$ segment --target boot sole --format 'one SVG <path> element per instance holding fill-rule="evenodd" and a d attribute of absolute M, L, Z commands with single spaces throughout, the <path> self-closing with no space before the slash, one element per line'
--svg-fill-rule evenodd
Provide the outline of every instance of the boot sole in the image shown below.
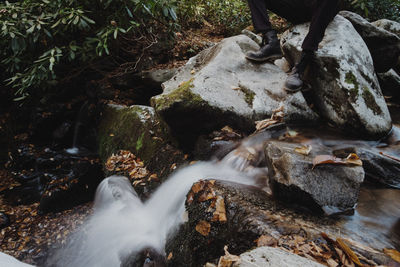
<path fill-rule="evenodd" d="M 258 62 L 262 63 L 260 62 L 272 62 L 283 57 L 283 55 L 281 54 L 275 54 L 267 57 L 261 58 L 255 58 L 249 57 L 246 55 L 245 54 L 246 59 L 250 60 L 251 61 Z"/>

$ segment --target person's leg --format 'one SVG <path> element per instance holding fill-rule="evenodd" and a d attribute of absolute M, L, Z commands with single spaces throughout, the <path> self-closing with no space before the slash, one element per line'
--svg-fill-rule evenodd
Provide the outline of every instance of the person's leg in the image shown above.
<path fill-rule="evenodd" d="M 306 21 L 310 19 L 311 9 L 304 4 L 304 0 L 248 0 L 248 2 L 251 12 L 254 27 L 257 32 L 261 32 L 263 35 L 263 41 L 260 50 L 253 52 L 246 53 L 246 58 L 253 61 L 259 62 L 272 61 L 283 56 L 282 55 L 279 41 L 276 32 L 272 28 L 267 9 L 295 23 Z"/>
<path fill-rule="evenodd" d="M 302 47 L 302 55 L 299 62 L 294 66 L 285 83 L 285 89 L 291 92 L 295 92 L 302 89 L 303 85 L 303 79 L 304 73 L 306 69 L 310 64 L 313 59 L 315 50 L 318 50 L 318 45 L 322 40 L 324 36 L 326 28 L 338 12 L 338 0 L 319 0 L 313 7 L 311 23 L 309 28 L 309 32 L 303 42 Z"/>
<path fill-rule="evenodd" d="M 302 45 L 303 50 L 310 51 L 315 51 L 318 49 L 318 45 L 322 40 L 324 36 L 326 28 L 336 15 L 339 10 L 338 4 L 339 0 L 320 0 L 313 9 L 313 12 L 309 32 L 306 37 Z"/>
<path fill-rule="evenodd" d="M 311 5 L 306 5 L 307 0 L 248 0 L 248 4 L 251 12 L 252 21 L 256 32 L 265 33 L 273 29 L 269 19 L 269 15 L 267 10 L 271 11 L 293 23 L 296 24 L 312 20 L 311 19 L 312 11 Z"/>

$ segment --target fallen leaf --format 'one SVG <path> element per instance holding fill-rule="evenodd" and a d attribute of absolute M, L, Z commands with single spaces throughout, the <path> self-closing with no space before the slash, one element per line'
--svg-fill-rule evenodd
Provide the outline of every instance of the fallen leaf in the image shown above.
<path fill-rule="evenodd" d="M 310 145 L 306 145 L 304 146 L 297 147 L 293 150 L 297 153 L 304 155 L 307 155 L 305 156 L 309 155 L 312 149 L 312 146 Z"/>
<path fill-rule="evenodd" d="M 384 249 L 383 251 L 386 255 L 390 256 L 393 260 L 400 263 L 400 252 L 394 249 Z"/>
<path fill-rule="evenodd" d="M 336 267 L 340 264 L 338 263 L 334 260 L 331 258 L 329 259 L 327 259 L 326 262 L 329 267 Z"/>
<path fill-rule="evenodd" d="M 210 234 L 211 227 L 210 223 L 209 223 L 206 221 L 203 220 L 201 221 L 196 225 L 195 230 L 200 233 L 200 234 L 204 236 L 208 236 L 209 232 Z"/>
<path fill-rule="evenodd" d="M 240 257 L 236 255 L 233 255 L 228 252 L 228 247 L 226 246 L 224 247 L 225 253 L 225 255 L 221 257 L 220 258 L 218 263 L 218 267 L 230 267 L 235 263 L 239 263 L 240 261 Z"/>
<path fill-rule="evenodd" d="M 171 251 L 168 255 L 167 259 L 168 261 L 172 259 L 173 258 L 173 254 Z"/>
<path fill-rule="evenodd" d="M 336 242 L 337 246 L 343 250 L 346 255 L 356 264 L 361 267 L 364 266 L 360 261 L 356 254 L 355 254 L 345 242 L 343 239 L 339 238 L 337 238 Z"/>
<path fill-rule="evenodd" d="M 225 205 L 224 200 L 224 198 L 220 196 L 218 196 L 216 202 L 216 209 L 213 215 L 212 221 L 216 221 L 225 222 L 227 221 Z"/>
<path fill-rule="evenodd" d="M 313 169 L 317 166 L 323 164 L 327 164 L 346 165 L 351 165 L 362 166 L 362 162 L 356 154 L 352 153 L 346 158 L 344 160 L 343 158 L 339 158 L 332 155 L 320 155 L 316 156 L 313 160 Z"/>
<path fill-rule="evenodd" d="M 257 243 L 257 247 L 268 246 L 273 246 L 273 247 L 277 246 L 278 242 L 274 237 L 267 235 L 261 235 L 255 242 Z"/>

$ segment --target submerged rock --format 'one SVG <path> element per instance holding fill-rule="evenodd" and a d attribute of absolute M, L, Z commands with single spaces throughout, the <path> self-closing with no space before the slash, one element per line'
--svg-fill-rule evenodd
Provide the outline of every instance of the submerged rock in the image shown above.
<path fill-rule="evenodd" d="M 318 212 L 322 211 L 328 215 L 352 211 L 357 203 L 361 183 L 364 181 L 364 169 L 360 166 L 350 166 L 327 164 L 313 167 L 313 160 L 316 155 L 323 154 L 329 154 L 326 148 L 319 148 L 314 146 L 309 155 L 303 155 L 294 150 L 302 145 L 300 144 L 276 141 L 269 141 L 265 148 L 265 153 L 268 166 L 270 180 L 272 191 L 275 197 L 283 201 L 296 204 Z"/>
<path fill-rule="evenodd" d="M 266 247 L 260 247 L 240 255 L 240 263 L 233 266 L 238 267 L 277 267 L 275 266 L 284 267 L 301 267 L 305 266 L 314 267 L 320 267 L 325 266 L 316 262 L 289 252 L 283 250 L 278 248 Z"/>
<path fill-rule="evenodd" d="M 373 62 L 367 47 L 362 39 L 349 21 L 338 15 L 327 28 L 324 40 L 320 43 L 320 48 L 307 76 L 307 80 L 311 83 L 314 101 L 321 115 L 339 127 L 359 135 L 377 138 L 384 136 L 391 130 L 391 119 L 374 70 Z M 295 62 L 300 58 L 302 41 L 305 37 L 308 31 L 309 24 L 301 24 L 284 33 L 281 40 L 284 53 L 289 61 Z"/>
<path fill-rule="evenodd" d="M 357 31 L 361 36 L 365 42 L 372 56 L 374 63 L 375 70 L 378 72 L 385 72 L 389 70 L 397 65 L 400 54 L 400 36 L 392 33 L 382 28 L 376 26 L 357 14 L 349 11 L 341 11 L 339 14 L 349 20 L 353 25 Z"/>
<path fill-rule="evenodd" d="M 225 39 L 216 45 L 202 52 L 189 60 L 187 64 L 181 68 L 173 78 L 163 84 L 163 94 L 152 98 L 152 105 L 156 110 L 174 130 L 184 135 L 188 133 L 208 133 L 212 130 L 216 130 L 228 125 L 240 130 L 251 131 L 254 127 L 254 122 L 271 116 L 271 114 L 283 104 L 286 121 L 306 122 L 315 121 L 317 116 L 308 106 L 301 93 L 287 94 L 282 88 L 287 75 L 278 67 L 272 64 L 254 64 L 244 58 L 247 51 L 260 49 L 258 45 L 246 35 L 240 35 Z"/>

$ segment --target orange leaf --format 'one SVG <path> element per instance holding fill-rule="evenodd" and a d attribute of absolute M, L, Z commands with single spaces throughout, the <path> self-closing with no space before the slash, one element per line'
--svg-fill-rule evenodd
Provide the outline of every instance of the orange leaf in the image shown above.
<path fill-rule="evenodd" d="M 386 255 L 390 256 L 393 260 L 400 263 L 400 252 L 394 249 L 384 249 L 383 251 Z"/>
<path fill-rule="evenodd" d="M 345 253 L 353 262 L 359 266 L 364 266 L 360 261 L 356 254 L 355 254 L 345 242 L 343 239 L 339 238 L 337 238 L 336 242 L 337 244 Z"/>
<path fill-rule="evenodd" d="M 362 166 L 362 162 L 356 154 L 352 153 L 345 159 L 341 158 L 338 158 L 332 155 L 320 155 L 316 156 L 313 160 L 313 170 L 317 165 L 326 164 L 347 165 L 351 165 Z"/>
<path fill-rule="evenodd" d="M 195 228 L 197 232 L 198 232 L 202 235 L 204 236 L 208 236 L 209 232 L 210 234 L 211 227 L 210 223 L 209 223 L 206 221 L 203 220 L 201 221 L 197 224 Z"/>

